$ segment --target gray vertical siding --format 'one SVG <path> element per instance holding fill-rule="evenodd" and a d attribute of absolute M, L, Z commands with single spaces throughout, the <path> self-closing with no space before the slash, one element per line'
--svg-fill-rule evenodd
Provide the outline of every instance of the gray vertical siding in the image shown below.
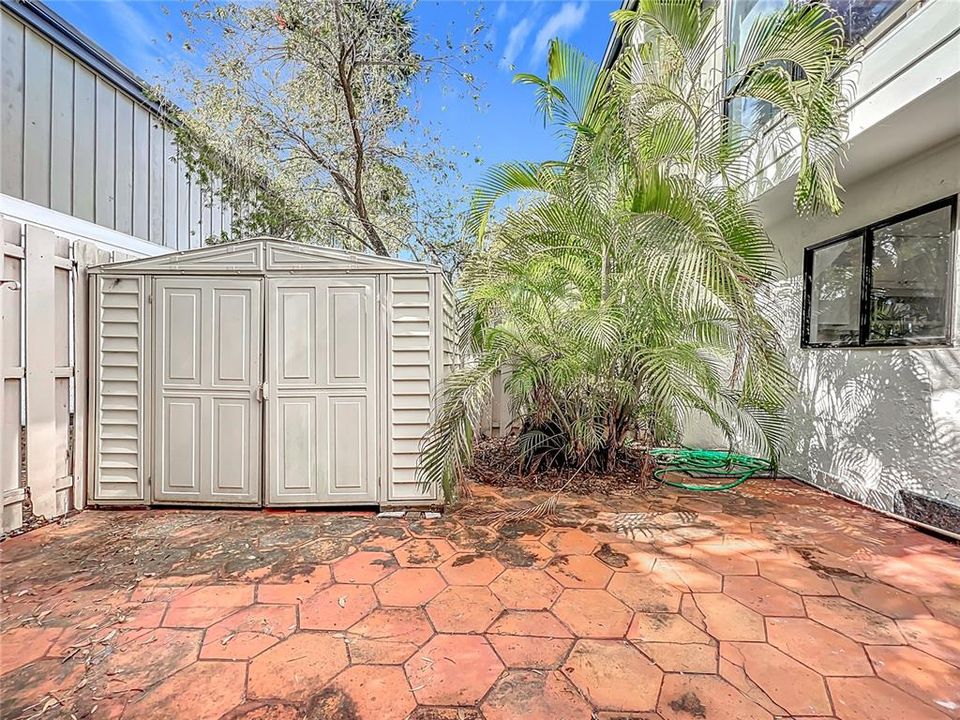
<path fill-rule="evenodd" d="M 219 197 L 216 188 L 201 188 L 189 178 L 173 138 L 173 131 L 142 96 L 136 97 L 71 54 L 4 8 L 0 28 L 0 157 L 0 192 L 174 249 L 185 249 L 202 245 L 208 237 L 230 231 L 233 212 Z"/>

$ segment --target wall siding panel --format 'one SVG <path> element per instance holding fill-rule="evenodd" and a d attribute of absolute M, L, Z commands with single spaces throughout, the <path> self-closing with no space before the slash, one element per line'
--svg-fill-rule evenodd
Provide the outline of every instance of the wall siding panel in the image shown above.
<path fill-rule="evenodd" d="M 118 92 L 116 98 L 116 122 L 114 143 L 115 147 L 115 200 L 116 224 L 115 229 L 126 234 L 132 234 L 133 222 L 133 176 L 134 156 L 133 103 L 127 96 Z"/>
<path fill-rule="evenodd" d="M 96 182 L 95 171 L 97 83 L 95 75 L 79 63 L 74 63 L 74 97 L 73 118 L 74 138 L 72 154 L 73 161 L 72 174 L 72 214 L 76 217 L 93 222 L 95 218 L 95 192 Z"/>
<path fill-rule="evenodd" d="M 132 234 L 142 239 L 148 239 L 148 235 L 150 188 L 150 166 L 149 162 L 150 140 L 149 132 L 150 120 L 148 112 L 140 106 L 135 106 L 133 110 L 133 177 L 132 200 Z"/>
<path fill-rule="evenodd" d="M 50 180 L 50 205 L 52 209 L 68 214 L 73 211 L 72 193 L 73 173 L 74 98 L 74 62 L 70 57 L 58 49 L 53 50 L 52 81 L 51 175 Z"/>
<path fill-rule="evenodd" d="M 0 192 L 17 197 L 23 197 L 24 71 L 24 24 L 3 12 L 0 33 L 2 41 L 0 48 L 0 94 L 2 98 L 0 116 Z"/>
<path fill-rule="evenodd" d="M 23 199 L 46 207 L 50 207 L 51 137 L 52 103 L 52 46 L 35 33 L 27 29 L 25 36 L 24 127 L 24 178 Z"/>
<path fill-rule="evenodd" d="M 116 90 L 105 81 L 98 77 L 96 83 L 96 131 L 95 154 L 95 223 L 115 230 L 115 166 Z"/>
<path fill-rule="evenodd" d="M 147 115 L 149 142 L 149 156 L 148 227 L 147 240 L 159 244 L 164 244 L 164 195 L 165 191 L 164 170 L 166 163 L 164 152 L 164 138 L 162 125 L 154 117 Z"/>
<path fill-rule="evenodd" d="M 170 248 L 181 249 L 202 246 L 209 235 L 229 234 L 233 212 L 224 207 L 216 188 L 195 188 L 186 171 L 167 121 L 145 96 L 132 91 L 129 85 L 115 84 L 115 76 L 75 58 L 68 48 L 29 27 L 7 7 L 3 8 L 0 29 L 0 120 L 0 192 Z"/>

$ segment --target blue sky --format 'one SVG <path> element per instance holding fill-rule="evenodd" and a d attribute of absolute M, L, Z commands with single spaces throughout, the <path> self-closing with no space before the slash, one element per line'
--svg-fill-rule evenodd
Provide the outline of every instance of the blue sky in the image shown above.
<path fill-rule="evenodd" d="M 447 143 L 471 153 L 471 160 L 461 163 L 466 184 L 474 183 L 491 163 L 512 160 L 539 161 L 563 156 L 563 149 L 535 112 L 532 88 L 512 83 L 515 71 L 544 73 L 547 44 L 552 37 L 564 37 L 598 60 L 602 57 L 612 27 L 608 15 L 620 5 L 616 0 L 494 0 L 484 3 L 454 0 L 425 0 L 416 7 L 415 14 L 419 32 L 441 37 L 471 29 L 478 8 L 489 27 L 486 38 L 494 47 L 473 69 L 484 89 L 479 110 L 472 101 L 443 92 L 438 82 L 420 88 L 417 99 L 420 118 L 440 128 Z M 151 81 L 168 72 L 179 57 L 178 49 L 187 36 L 175 2 L 157 2 L 150 0 L 54 0 L 48 3 L 60 14 L 138 74 Z M 477 155 L 484 161 L 480 166 L 472 160 Z"/>

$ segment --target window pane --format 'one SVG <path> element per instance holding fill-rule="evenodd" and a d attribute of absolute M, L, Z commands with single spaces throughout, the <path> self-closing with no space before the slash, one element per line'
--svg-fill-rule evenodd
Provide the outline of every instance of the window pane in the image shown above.
<path fill-rule="evenodd" d="M 891 14 L 894 9 L 904 1 L 902 0 L 827 0 L 826 4 L 832 8 L 840 18 L 844 25 L 845 34 L 848 44 L 853 44 L 859 41 Z"/>
<path fill-rule="evenodd" d="M 862 277 L 862 237 L 858 236 L 814 251 L 811 289 L 809 342 L 814 343 L 843 344 L 857 344 L 859 340 L 860 312 L 860 297 Z"/>
<path fill-rule="evenodd" d="M 729 5 L 729 14 L 727 22 L 727 45 L 734 45 L 737 49 L 742 48 L 757 19 L 783 8 L 787 4 L 787 0 L 734 0 Z M 727 114 L 735 123 L 746 128 L 760 127 L 768 122 L 775 114 L 775 108 L 767 102 L 751 98 L 738 97 L 731 100 L 727 106 Z M 731 78 L 727 82 L 727 92 L 731 91 L 737 79 Z"/>
<path fill-rule="evenodd" d="M 951 208 L 945 207 L 878 229 L 874 232 L 869 340 L 874 341 L 903 340 L 910 343 L 944 339 L 946 335 L 946 313 L 951 241 Z"/>

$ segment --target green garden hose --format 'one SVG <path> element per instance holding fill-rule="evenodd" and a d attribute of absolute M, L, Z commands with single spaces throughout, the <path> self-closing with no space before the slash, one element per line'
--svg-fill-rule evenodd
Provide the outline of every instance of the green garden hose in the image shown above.
<path fill-rule="evenodd" d="M 728 490 L 738 486 L 759 472 L 771 470 L 769 461 L 755 457 L 723 451 L 682 448 L 656 448 L 649 451 L 658 465 L 652 475 L 661 482 L 671 487 L 693 491 L 717 491 Z M 695 478 L 717 477 L 722 478 L 732 478 L 730 482 L 706 485 L 684 483 L 667 480 L 665 476 L 671 472 L 683 473 Z"/>

